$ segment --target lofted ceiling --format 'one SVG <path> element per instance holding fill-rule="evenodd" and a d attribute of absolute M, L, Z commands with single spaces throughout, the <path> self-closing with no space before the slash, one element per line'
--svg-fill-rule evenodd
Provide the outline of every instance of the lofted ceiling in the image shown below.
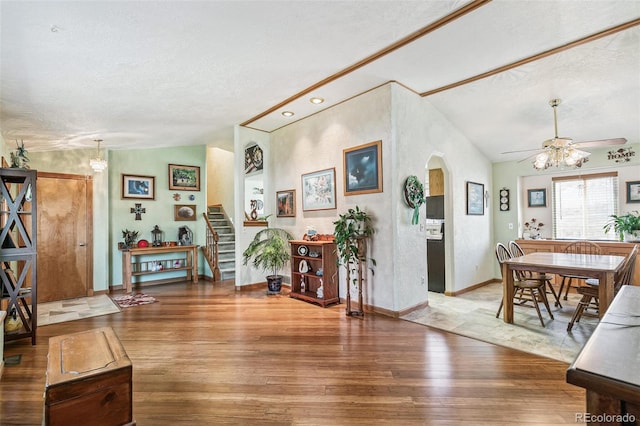
<path fill-rule="evenodd" d="M 102 139 L 107 150 L 205 144 L 232 150 L 234 125 L 240 124 L 269 132 L 393 80 L 427 99 L 493 162 L 521 159 L 523 154 L 500 154 L 505 151 L 535 149 L 554 135 L 553 113 L 548 100 L 562 98 L 558 111 L 558 134 L 579 141 L 624 137 L 631 143 L 640 143 L 640 1 L 573 0 L 380 1 L 14 1 L 0 0 L 0 130 L 10 150 L 15 140 L 23 140 L 28 152 L 96 147 L 94 139 Z M 313 95 L 326 99 L 319 106 L 308 102 Z M 283 110 L 296 113 L 292 118 L 282 117 Z"/>

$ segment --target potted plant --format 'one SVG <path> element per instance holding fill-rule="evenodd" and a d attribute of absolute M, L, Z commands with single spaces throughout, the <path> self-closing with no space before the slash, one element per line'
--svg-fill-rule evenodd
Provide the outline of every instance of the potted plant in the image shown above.
<path fill-rule="evenodd" d="M 280 293 L 283 276 L 278 273 L 290 259 L 290 252 L 289 241 L 294 238 L 288 231 L 278 228 L 265 228 L 257 233 L 249 245 L 243 253 L 244 265 L 251 261 L 254 267 L 273 274 L 266 276 L 269 293 Z"/>
<path fill-rule="evenodd" d="M 359 283 L 362 277 L 359 276 L 359 265 L 361 261 L 366 264 L 368 260 L 373 266 L 377 265 L 375 259 L 371 258 L 367 258 L 366 247 L 362 242 L 371 237 L 376 232 L 372 225 L 372 219 L 367 213 L 356 206 L 355 209 L 349 209 L 346 214 L 339 215 L 339 220 L 333 222 L 335 226 L 334 233 L 334 241 L 336 245 L 338 265 L 344 265 L 347 270 L 347 315 L 363 315 L 362 298 L 362 289 Z M 349 285 L 352 284 L 358 287 L 360 312 L 353 312 L 350 309 L 350 298 Z"/>
<path fill-rule="evenodd" d="M 640 241 L 640 214 L 638 211 L 634 211 L 621 215 L 610 215 L 611 219 L 602 227 L 607 234 L 612 228 L 619 237 L 620 241 Z"/>
<path fill-rule="evenodd" d="M 127 229 L 126 229 L 121 232 L 123 233 L 122 234 L 124 239 L 125 248 L 132 248 L 140 232 L 136 231 L 131 231 Z"/>

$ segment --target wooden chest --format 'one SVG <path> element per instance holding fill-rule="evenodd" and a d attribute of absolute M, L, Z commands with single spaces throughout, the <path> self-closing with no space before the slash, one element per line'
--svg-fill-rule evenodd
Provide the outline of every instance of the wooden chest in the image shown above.
<path fill-rule="evenodd" d="M 94 426 L 135 425 L 132 416 L 132 365 L 120 341 L 110 326 L 82 332 L 52 337 L 49 341 L 48 363 L 45 392 L 44 424 L 52 426 L 58 425 L 85 424 Z"/>

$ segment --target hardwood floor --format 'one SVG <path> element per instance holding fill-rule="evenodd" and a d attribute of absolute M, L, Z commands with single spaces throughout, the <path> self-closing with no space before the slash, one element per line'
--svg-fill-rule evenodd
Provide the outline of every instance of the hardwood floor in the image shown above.
<path fill-rule="evenodd" d="M 536 425 L 575 424 L 575 415 L 584 411 L 584 390 L 565 383 L 567 364 L 470 339 L 406 321 L 368 314 L 363 320 L 344 316 L 344 304 L 325 309 L 283 296 L 267 296 L 264 291 L 236 292 L 232 282 L 214 283 L 202 281 L 195 285 L 190 283 L 145 287 L 142 291 L 159 299 L 158 303 L 128 308 L 119 313 L 38 328 L 37 346 L 31 346 L 30 339 L 5 343 L 5 357 L 22 354 L 21 364 L 5 367 L 0 383 L 0 425 L 41 425 L 42 419 L 48 337 L 110 325 L 121 340 L 133 364 L 133 413 L 138 425 L 213 425 L 222 424 L 301 425 L 391 425 L 523 424 Z"/>

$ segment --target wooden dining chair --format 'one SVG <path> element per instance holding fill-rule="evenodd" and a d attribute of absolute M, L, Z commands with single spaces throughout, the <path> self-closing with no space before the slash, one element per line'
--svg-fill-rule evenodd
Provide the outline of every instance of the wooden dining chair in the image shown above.
<path fill-rule="evenodd" d="M 545 281 L 549 293 L 553 295 L 555 301 L 554 304 L 556 307 L 563 308 L 560 302 L 558 293 L 556 293 L 555 289 L 552 283 L 554 276 L 553 274 L 549 274 L 536 272 L 526 271 L 527 276 L 526 279 L 543 280 Z M 515 241 L 509 241 L 509 251 L 513 257 L 519 257 L 525 255 L 524 251 L 519 244 Z"/>
<path fill-rule="evenodd" d="M 567 327 L 567 331 L 571 333 L 574 323 L 579 322 L 588 309 L 595 309 L 594 316 L 599 316 L 599 298 L 599 280 L 591 278 L 585 281 L 586 285 L 577 289 L 578 293 L 582 296 Z M 614 295 L 617 294 L 622 286 L 631 284 L 639 248 L 637 243 L 630 253 L 625 259 L 619 271 L 614 278 Z"/>
<path fill-rule="evenodd" d="M 586 241 L 576 241 L 568 245 L 563 251 L 564 253 L 577 254 L 587 254 L 600 255 L 602 251 L 600 246 L 593 242 L 584 240 Z M 563 299 L 567 300 L 569 291 L 571 287 L 575 288 L 579 288 L 579 286 L 572 286 L 572 282 L 575 280 L 586 280 L 588 277 L 573 275 L 561 275 L 562 279 L 558 294 L 561 295 L 564 288 L 565 292 Z"/>
<path fill-rule="evenodd" d="M 530 302 L 536 310 L 540 321 L 543 327 L 545 326 L 539 305 L 540 300 L 544 304 L 551 319 L 555 319 L 550 309 L 546 295 L 546 282 L 543 280 L 534 280 L 526 279 L 520 271 L 514 271 L 514 306 L 517 299 L 519 307 L 525 305 Z M 496 256 L 501 268 L 502 274 L 502 264 L 507 260 L 513 257 L 507 247 L 502 243 L 497 243 L 496 248 Z M 504 298 L 503 296 L 495 318 L 498 318 L 504 305 Z"/>

